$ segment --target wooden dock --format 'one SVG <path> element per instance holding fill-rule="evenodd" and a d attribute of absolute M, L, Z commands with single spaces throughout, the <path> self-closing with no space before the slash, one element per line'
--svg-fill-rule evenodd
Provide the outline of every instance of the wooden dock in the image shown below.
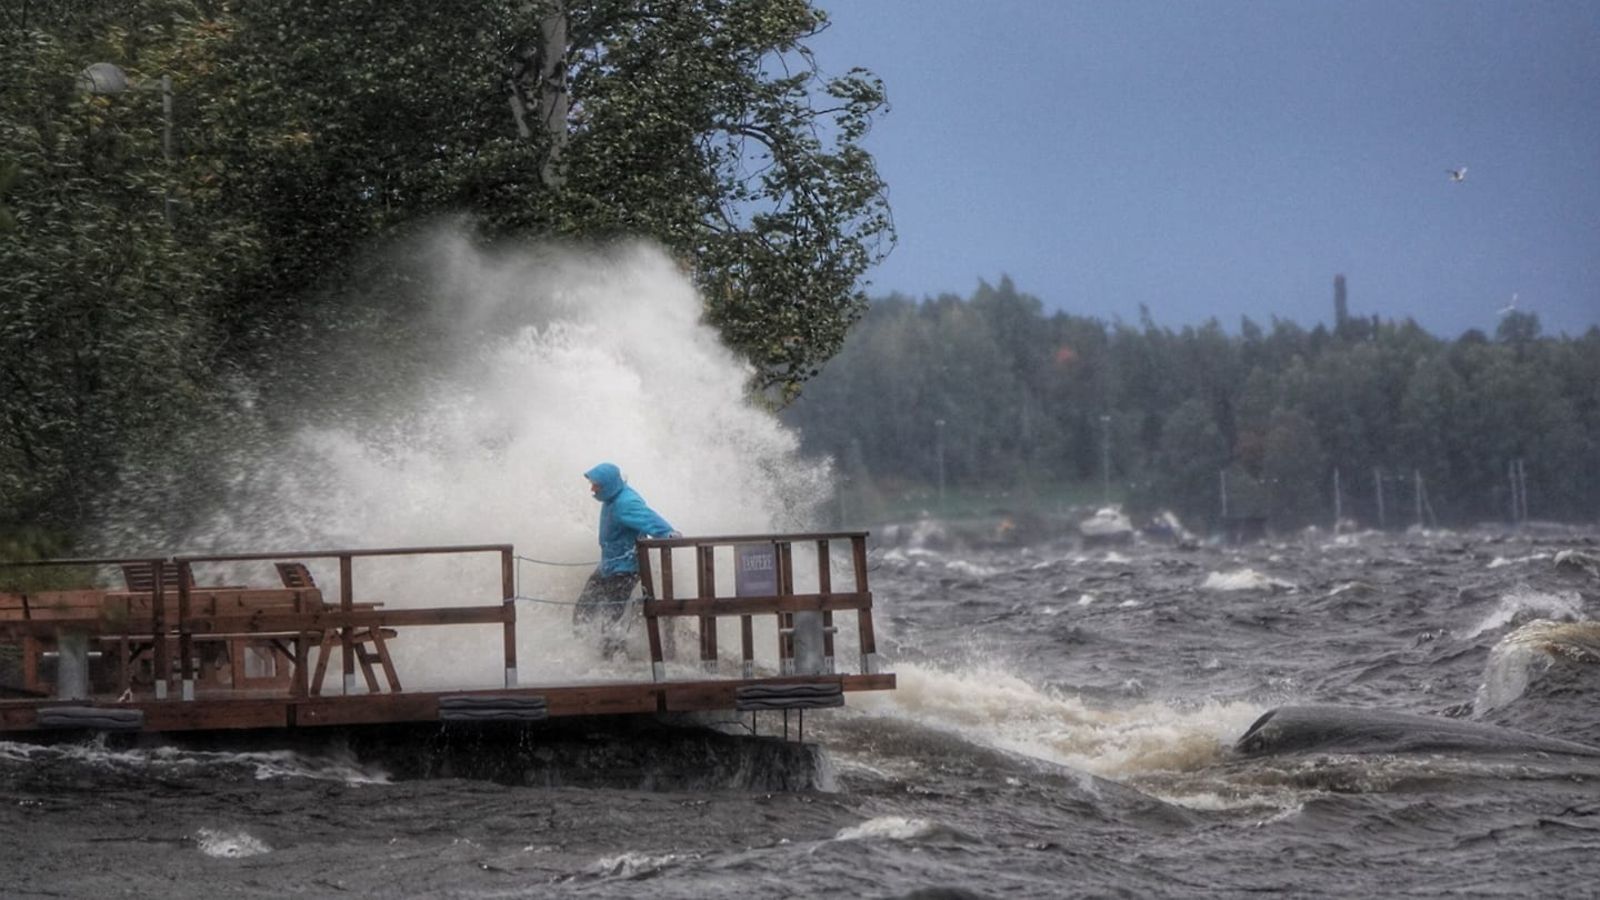
<path fill-rule="evenodd" d="M 519 677 L 516 554 L 510 544 L 0 562 L 0 569 L 36 570 L 101 586 L 0 593 L 0 737 L 55 730 L 158 732 L 300 728 L 410 722 L 537 722 L 548 718 L 717 711 L 796 711 L 841 706 L 848 692 L 894 689 L 895 675 L 878 671 L 864 532 L 693 537 L 638 542 L 649 665 L 636 679 L 525 685 Z M 398 607 L 359 592 L 354 568 L 438 555 L 465 555 L 497 565 L 497 596 L 441 597 L 439 605 Z M 475 659 L 501 654 L 504 676 L 500 683 L 407 690 L 403 660 L 426 647 L 430 629 L 459 625 L 499 626 Z M 195 579 L 200 571 L 275 568 L 279 585 L 204 585 Z M 835 613 L 852 613 L 857 649 L 846 672 L 835 657 Z M 696 622 L 699 639 L 693 659 L 680 659 L 668 625 L 684 616 Z M 758 668 L 753 624 L 765 616 L 776 626 L 768 664 Z M 337 563 L 336 597 L 324 597 L 307 564 L 327 567 Z M 737 620 L 738 656 L 724 655 L 717 624 Z M 797 574 L 796 546 L 816 563 Z M 668 670 L 687 666 L 695 676 L 669 680 Z M 337 657 L 341 678 L 330 686 L 329 665 Z M 848 576 L 835 588 L 835 555 Z M 111 572 L 121 573 L 121 587 L 106 587 Z M 453 660 L 428 658 L 436 668 Z"/>

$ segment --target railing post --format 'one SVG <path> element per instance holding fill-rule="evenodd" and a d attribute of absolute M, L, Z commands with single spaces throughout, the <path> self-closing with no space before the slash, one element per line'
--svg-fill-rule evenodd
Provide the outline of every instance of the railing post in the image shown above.
<path fill-rule="evenodd" d="M 152 626 L 154 645 L 153 652 L 155 697 L 158 701 L 167 699 L 171 667 L 170 653 L 167 643 L 164 588 L 164 560 L 151 560 L 152 584 Z"/>
<path fill-rule="evenodd" d="M 306 698 L 309 694 L 309 674 L 307 670 L 307 665 L 309 661 L 309 648 L 310 642 L 306 633 L 303 629 L 294 636 L 294 656 L 293 679 L 291 687 L 291 695 L 297 698 Z M 320 645 L 323 653 L 329 646 L 324 640 Z M 324 660 L 319 660 L 319 669 Z"/>
<path fill-rule="evenodd" d="M 653 681 L 661 681 L 665 679 L 664 659 L 659 620 L 649 608 L 655 597 L 653 578 L 648 549 L 636 545 L 636 553 L 644 595 L 645 619 L 651 661 L 652 677 Z M 670 563 L 664 563 L 664 572 L 670 572 Z M 664 552 L 664 558 L 670 558 L 670 550 Z"/>
<path fill-rule="evenodd" d="M 794 617 L 792 613 L 779 612 L 778 617 L 778 636 L 780 656 L 780 675 L 795 675 L 793 630 L 794 626 Z M 777 542 L 778 594 L 788 596 L 794 593 L 792 546 L 788 541 Z"/>
<path fill-rule="evenodd" d="M 858 623 L 860 642 L 861 674 L 874 674 L 877 667 L 877 658 L 870 600 L 868 606 L 858 610 Z M 868 593 L 866 540 L 864 534 L 851 537 L 856 591 L 864 594 Z"/>
<path fill-rule="evenodd" d="M 818 566 L 818 591 L 826 598 L 831 592 L 831 563 L 828 539 L 818 539 L 817 544 Z M 836 672 L 834 639 L 834 618 L 832 609 L 823 611 L 824 672 L 831 674 Z"/>
<path fill-rule="evenodd" d="M 712 674 L 716 673 L 718 667 L 717 630 L 716 616 L 702 615 L 699 620 L 700 634 L 701 663 L 703 671 Z M 695 546 L 698 559 L 697 586 L 697 596 L 709 600 L 715 597 L 714 545 L 708 546 Z"/>
<path fill-rule="evenodd" d="M 743 615 L 741 619 L 741 635 L 742 677 L 746 679 L 754 678 L 753 616 Z"/>
<path fill-rule="evenodd" d="M 352 629 L 347 625 L 341 627 L 341 638 L 343 685 L 343 694 L 348 695 L 354 693 L 355 683 L 355 666 L 354 645 Z M 348 554 L 343 554 L 339 556 L 340 580 L 340 603 L 342 613 L 348 617 L 353 611 L 353 574 L 352 557 Z"/>
<path fill-rule="evenodd" d="M 195 698 L 195 682 L 193 640 L 189 622 L 191 612 L 190 579 L 190 565 L 184 561 L 178 561 L 176 565 L 178 588 L 178 622 L 180 663 L 182 679 L 181 700 L 192 702 Z"/>
<path fill-rule="evenodd" d="M 513 550 L 509 547 L 501 551 L 502 590 L 505 616 L 503 644 L 504 648 L 504 684 L 506 688 L 515 688 L 518 683 L 518 677 L 515 598 L 516 592 Z"/>

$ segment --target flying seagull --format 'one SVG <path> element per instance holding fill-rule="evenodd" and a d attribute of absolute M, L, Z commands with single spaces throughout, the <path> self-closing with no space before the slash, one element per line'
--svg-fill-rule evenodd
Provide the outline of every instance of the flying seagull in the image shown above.
<path fill-rule="evenodd" d="M 1499 315 L 1503 317 L 1516 311 L 1518 299 L 1518 294 L 1514 293 L 1509 305 L 1499 310 Z"/>
<path fill-rule="evenodd" d="M 1451 181 L 1459 183 L 1464 181 L 1468 170 L 1465 165 L 1457 169 L 1447 170 Z"/>

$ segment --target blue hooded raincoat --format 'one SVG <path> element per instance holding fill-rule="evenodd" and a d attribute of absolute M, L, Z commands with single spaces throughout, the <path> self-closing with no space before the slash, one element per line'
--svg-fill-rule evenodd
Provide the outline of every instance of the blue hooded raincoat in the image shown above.
<path fill-rule="evenodd" d="M 673 527 L 649 506 L 639 494 L 625 483 L 617 466 L 610 463 L 601 463 L 584 473 L 585 477 L 600 487 L 595 498 L 602 503 L 599 527 L 599 542 L 601 550 L 600 574 L 607 575 L 634 573 L 638 571 L 635 542 L 641 535 L 648 537 L 664 537 L 674 532 Z"/>

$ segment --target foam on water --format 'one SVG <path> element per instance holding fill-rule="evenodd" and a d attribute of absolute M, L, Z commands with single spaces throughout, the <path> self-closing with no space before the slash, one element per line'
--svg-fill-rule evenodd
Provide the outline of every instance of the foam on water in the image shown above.
<path fill-rule="evenodd" d="M 1210 572 L 1199 587 L 1204 590 L 1231 592 L 1252 590 L 1293 591 L 1296 586 L 1292 583 L 1268 576 L 1249 568 L 1245 568 L 1229 572 Z"/>
<path fill-rule="evenodd" d="M 1536 553 L 1525 556 L 1509 558 L 1496 556 L 1487 564 L 1487 568 L 1495 569 L 1513 565 L 1518 565 L 1532 562 L 1550 560 L 1553 556 L 1548 553 Z"/>
<path fill-rule="evenodd" d="M 1534 618 L 1548 619 L 1575 620 L 1581 617 L 1583 598 L 1579 591 L 1542 592 L 1528 587 L 1518 587 L 1501 596 L 1494 609 L 1484 618 L 1459 636 L 1469 639 L 1491 631 Z"/>
<path fill-rule="evenodd" d="M 833 840 L 839 841 L 872 840 L 912 840 L 932 833 L 935 829 L 932 823 L 924 819 L 895 816 L 885 816 L 868 820 L 857 825 L 841 829 Z"/>
<path fill-rule="evenodd" d="M 201 828 L 196 832 L 194 839 L 199 850 L 206 856 L 215 858 L 234 859 L 256 856 L 270 852 L 270 848 L 264 842 L 242 830 L 228 830 Z"/>
<path fill-rule="evenodd" d="M 992 567 L 970 562 L 965 560 L 956 559 L 946 562 L 946 568 L 952 572 L 970 578 L 984 578 L 991 577 L 1001 570 Z"/>
<path fill-rule="evenodd" d="M 850 705 L 870 714 L 905 718 L 925 727 L 954 732 L 975 743 L 1044 760 L 1116 780 L 1151 772 L 1196 770 L 1219 760 L 1238 734 L 1266 710 L 1249 703 L 1208 704 L 1185 710 L 1152 701 L 1121 709 L 1096 709 L 1074 696 L 1035 687 L 1008 672 L 995 670 L 944 671 L 921 664 L 896 664 L 897 688 L 894 692 L 853 694 Z"/>
<path fill-rule="evenodd" d="M 697 854 L 667 854 L 653 855 L 640 852 L 629 851 L 623 853 L 598 859 L 583 870 L 582 875 L 593 878 L 629 880 L 649 877 L 670 866 L 699 858 Z"/>
<path fill-rule="evenodd" d="M 377 767 L 361 763 L 349 754 L 310 756 L 288 750 L 258 751 L 200 751 L 167 746 L 112 749 L 99 742 L 64 743 L 55 745 L 0 742 L 0 763 L 28 763 L 47 760 L 66 760 L 89 768 L 119 773 L 154 773 L 158 774 L 211 771 L 220 766 L 244 767 L 258 780 L 301 778 L 335 782 L 353 786 L 390 783 L 390 776 Z"/>

